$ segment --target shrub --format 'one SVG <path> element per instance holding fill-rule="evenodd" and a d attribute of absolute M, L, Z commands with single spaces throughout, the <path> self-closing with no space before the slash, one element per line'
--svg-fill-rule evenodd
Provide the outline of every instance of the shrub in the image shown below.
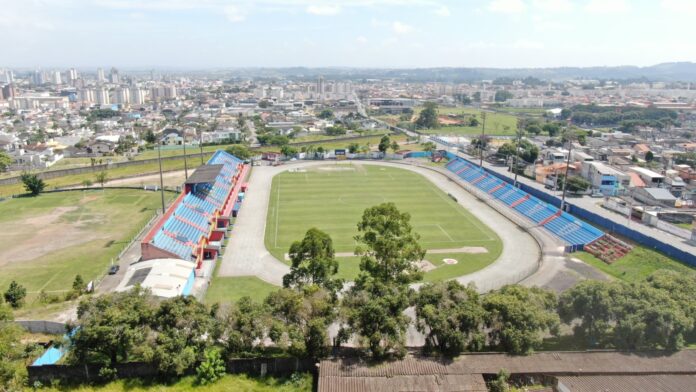
<path fill-rule="evenodd" d="M 205 360 L 200 364 L 196 370 L 196 380 L 198 384 L 203 385 L 211 384 L 215 382 L 225 375 L 226 370 L 225 365 L 218 350 L 210 349 L 205 352 Z"/>

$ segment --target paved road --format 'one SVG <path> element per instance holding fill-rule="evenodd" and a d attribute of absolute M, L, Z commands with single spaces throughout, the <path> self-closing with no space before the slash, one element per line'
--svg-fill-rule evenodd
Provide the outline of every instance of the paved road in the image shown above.
<path fill-rule="evenodd" d="M 231 233 L 231 237 L 218 272 L 219 276 L 256 276 L 265 281 L 277 285 L 282 284 L 282 276 L 289 271 L 288 266 L 275 258 L 267 251 L 264 244 L 265 226 L 272 178 L 280 172 L 293 168 L 330 164 L 327 162 L 300 162 L 276 167 L 266 166 L 255 166 L 249 181 L 249 186 L 242 209 Z M 423 175 L 442 190 L 455 196 L 460 204 L 496 232 L 503 240 L 504 245 L 502 253 L 498 260 L 480 271 L 458 278 L 461 283 L 475 282 L 481 291 L 487 291 L 511 283 L 520 281 L 536 271 L 541 254 L 538 243 L 525 230 L 505 219 L 498 212 L 483 201 L 479 200 L 443 174 L 425 167 L 383 162 L 359 162 L 363 164 L 392 166 L 412 171 Z"/>

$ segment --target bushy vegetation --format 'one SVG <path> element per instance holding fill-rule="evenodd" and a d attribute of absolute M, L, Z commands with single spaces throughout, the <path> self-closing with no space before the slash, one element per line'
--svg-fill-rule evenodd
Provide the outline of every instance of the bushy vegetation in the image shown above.
<path fill-rule="evenodd" d="M 678 125 L 678 114 L 674 110 L 651 108 L 627 107 L 617 107 L 590 105 L 577 105 L 563 111 L 561 116 L 565 119 L 571 119 L 573 123 L 581 125 L 598 126 L 618 126 L 622 131 L 629 132 L 634 132 L 639 127 L 645 126 L 660 129 Z"/>

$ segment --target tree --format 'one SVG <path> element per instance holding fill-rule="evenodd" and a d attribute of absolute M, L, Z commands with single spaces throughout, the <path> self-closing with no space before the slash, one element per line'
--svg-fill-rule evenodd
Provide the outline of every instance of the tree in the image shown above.
<path fill-rule="evenodd" d="M 388 135 L 384 135 L 380 140 L 378 147 L 378 150 L 383 153 L 386 153 L 391 143 Z"/>
<path fill-rule="evenodd" d="M 89 363 L 107 363 L 113 368 L 118 362 L 127 362 L 130 358 L 139 354 L 145 349 L 145 345 L 149 330 L 148 326 L 154 311 L 154 307 L 148 292 L 140 288 L 136 288 L 126 292 L 121 292 L 92 297 L 82 301 L 78 306 L 77 312 L 79 329 L 70 336 L 71 348 L 68 358 L 69 362 L 82 364 Z"/>
<path fill-rule="evenodd" d="M 225 151 L 234 156 L 240 159 L 245 160 L 250 158 L 252 154 L 248 147 L 245 146 L 240 144 L 236 144 L 231 146 L 227 147 Z"/>
<path fill-rule="evenodd" d="M 335 254 L 331 237 L 324 232 L 316 228 L 310 228 L 301 241 L 296 241 L 290 246 L 289 253 L 291 264 L 290 273 L 283 277 L 283 286 L 291 288 L 301 288 L 307 285 L 317 285 L 326 289 L 334 293 L 341 288 L 343 281 L 332 278 L 338 271 L 338 263 L 335 258 Z"/>
<path fill-rule="evenodd" d="M 466 350 L 477 351 L 483 348 L 485 341 L 485 336 L 482 331 L 485 316 L 485 312 L 481 304 L 480 297 L 473 286 L 463 286 L 455 280 L 450 281 L 424 284 L 415 297 L 416 325 L 419 331 L 426 335 L 425 342 L 426 351 L 436 350 L 443 354 L 450 356 L 456 356 Z"/>
<path fill-rule="evenodd" d="M 156 143 L 157 139 L 156 136 L 152 130 L 153 129 L 149 129 L 145 132 L 144 139 L 147 143 L 152 144 Z"/>
<path fill-rule="evenodd" d="M 407 284 L 421 279 L 422 275 L 415 264 L 424 258 L 425 252 L 418 243 L 420 236 L 414 232 L 410 222 L 410 214 L 400 212 L 393 203 L 384 203 L 365 210 L 361 220 L 358 224 L 359 235 L 354 238 L 360 245 L 355 249 L 355 254 L 361 257 L 359 281 L 368 277 L 387 283 Z"/>
<path fill-rule="evenodd" d="M 510 387 L 508 382 L 510 375 L 505 369 L 501 369 L 496 376 L 496 378 L 489 382 L 489 392 L 506 392 L 510 390 Z"/>
<path fill-rule="evenodd" d="M 395 153 L 400 149 L 400 147 L 397 141 L 392 141 L 390 147 L 390 148 L 394 154 Z"/>
<path fill-rule="evenodd" d="M 517 151 L 516 145 L 511 142 L 507 142 L 498 148 L 498 154 L 503 156 L 507 158 L 511 156 L 516 155 Z"/>
<path fill-rule="evenodd" d="M 517 285 L 508 285 L 493 293 L 486 296 L 483 301 L 483 306 L 487 313 L 486 318 L 486 326 L 488 330 L 488 339 L 491 346 L 496 347 L 512 354 L 528 354 L 541 344 L 543 333 L 558 334 L 559 318 L 556 312 L 557 300 L 554 293 L 537 287 L 529 288 Z"/>
<path fill-rule="evenodd" d="M 538 124 L 534 123 L 533 123 L 526 126 L 525 129 L 528 132 L 535 135 L 539 135 L 542 131 L 542 129 Z"/>
<path fill-rule="evenodd" d="M 95 174 L 95 181 L 101 185 L 101 188 L 104 188 L 105 183 L 109 181 L 108 172 L 104 170 L 101 171 Z"/>
<path fill-rule="evenodd" d="M 610 337 L 611 327 L 613 320 L 613 306 L 612 296 L 616 294 L 614 288 L 606 283 L 592 280 L 585 280 L 563 293 L 559 299 L 558 312 L 561 320 L 567 324 L 571 324 L 574 320 L 579 319 L 580 323 L 574 326 L 574 334 L 577 338 L 585 340 L 591 347 L 604 345 Z"/>
<path fill-rule="evenodd" d="M 156 336 L 154 347 L 144 355 L 146 359 L 151 361 L 157 365 L 159 371 L 165 374 L 180 376 L 201 360 L 210 343 L 208 338 L 213 332 L 213 321 L 204 305 L 191 296 L 179 296 L 163 301 L 153 316 L 151 327 Z"/>
<path fill-rule="evenodd" d="M 555 137 L 560 131 L 560 127 L 557 123 L 547 122 L 542 126 L 542 130 L 547 133 L 550 137 Z"/>
<path fill-rule="evenodd" d="M 357 143 L 350 143 L 348 146 L 348 152 L 352 154 L 357 153 L 360 147 L 361 146 Z"/>
<path fill-rule="evenodd" d="M 321 118 L 322 119 L 330 119 L 334 117 L 334 114 L 332 110 L 328 108 L 326 108 L 322 110 L 317 117 Z"/>
<path fill-rule="evenodd" d="M 650 162 L 654 160 L 654 155 L 652 151 L 647 151 L 645 155 L 645 160 L 646 162 Z"/>
<path fill-rule="evenodd" d="M 225 363 L 224 362 L 219 351 L 215 349 L 207 349 L 204 355 L 204 359 L 196 369 L 196 380 L 199 385 L 208 385 L 214 383 L 225 375 L 226 371 Z"/>
<path fill-rule="evenodd" d="M 26 288 L 21 285 L 13 280 L 10 284 L 7 290 L 4 294 L 4 299 L 11 307 L 15 309 L 20 308 L 24 304 L 24 300 L 26 296 Z"/>
<path fill-rule="evenodd" d="M 254 355 L 262 343 L 262 339 L 265 337 L 267 321 L 267 313 L 263 306 L 255 302 L 250 297 L 246 296 L 241 298 L 232 306 L 222 311 L 216 316 L 218 319 L 217 325 L 219 330 L 215 334 L 224 345 L 224 353 L 227 359 Z"/>
<path fill-rule="evenodd" d="M 31 194 L 32 196 L 36 196 L 40 194 L 44 189 L 46 185 L 44 181 L 35 174 L 29 173 L 23 173 L 20 177 L 23 183 L 25 190 Z"/>
<path fill-rule="evenodd" d="M 0 151 L 0 172 L 2 172 L 7 171 L 8 167 L 12 164 L 12 159 L 8 154 L 3 151 Z"/>
<path fill-rule="evenodd" d="M 73 291 L 80 294 L 85 290 L 85 284 L 83 279 L 81 275 L 77 274 L 74 279 L 72 286 Z"/>
<path fill-rule="evenodd" d="M 420 113 L 416 121 L 416 127 L 420 129 L 432 129 L 440 127 L 439 126 L 437 106 L 434 102 L 426 102 L 423 109 Z"/>
<path fill-rule="evenodd" d="M 423 147 L 423 151 L 427 152 L 431 152 L 435 151 L 437 147 L 435 143 L 428 141 L 429 142 L 422 143 L 421 146 Z"/>
<path fill-rule="evenodd" d="M 11 309 L 3 304 L 0 304 L 0 359 L 0 384 L 8 391 L 19 391 L 23 389 L 23 381 L 17 374 L 18 363 L 25 355 L 25 348 L 21 341 L 24 330 L 20 325 L 15 323 Z M 25 366 L 21 361 L 19 366 Z"/>
<path fill-rule="evenodd" d="M 259 108 L 265 109 L 271 106 L 271 103 L 267 100 L 261 100 L 258 104 Z"/>
<path fill-rule="evenodd" d="M 366 209 L 358 226 L 359 235 L 354 238 L 361 245 L 356 248 L 355 254 L 361 256 L 360 273 L 354 285 L 344 298 L 345 318 L 348 328 L 343 330 L 357 335 L 362 345 L 366 346 L 373 357 L 380 358 L 391 355 L 400 356 L 405 355 L 405 334 L 409 324 L 409 318 L 403 314 L 409 304 L 412 291 L 407 284 L 421 279 L 422 274 L 414 263 L 423 259 L 425 252 L 418 243 L 419 236 L 412 232 L 409 213 L 400 213 L 393 203 L 386 203 Z"/>
<path fill-rule="evenodd" d="M 281 153 L 287 157 L 292 157 L 296 155 L 298 153 L 297 149 L 287 144 L 286 144 L 281 147 Z"/>
<path fill-rule="evenodd" d="M 269 336 L 274 343 L 282 348 L 287 348 L 291 355 L 315 358 L 320 358 L 327 354 L 327 348 L 329 347 L 328 328 L 335 319 L 337 314 L 336 304 L 337 300 L 335 294 L 317 285 L 308 285 L 298 289 L 283 289 L 272 293 L 265 299 L 265 304 L 269 310 L 272 319 Z"/>
<path fill-rule="evenodd" d="M 579 193 L 584 192 L 589 189 L 591 185 L 588 181 L 583 178 L 579 176 L 572 176 L 568 178 L 566 186 L 568 191 L 575 193 Z"/>
<path fill-rule="evenodd" d="M 494 98 L 495 102 L 504 102 L 514 97 L 514 96 L 510 91 L 504 90 L 500 90 L 496 91 L 495 96 Z"/>

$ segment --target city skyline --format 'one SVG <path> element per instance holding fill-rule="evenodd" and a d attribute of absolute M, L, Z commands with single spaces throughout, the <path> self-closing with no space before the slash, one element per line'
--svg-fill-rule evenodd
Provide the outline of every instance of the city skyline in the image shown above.
<path fill-rule="evenodd" d="M 113 0 L 89 2 L 80 0 L 33 1 L 7 1 L 0 5 L 0 34 L 14 38 L 6 48 L 1 66 L 23 68 L 43 67 L 48 68 L 115 66 L 125 68 L 171 67 L 176 68 L 290 67 L 294 66 L 380 68 L 438 67 L 487 67 L 500 68 L 578 66 L 652 65 L 665 62 L 696 61 L 696 44 L 689 42 L 689 21 L 696 13 L 696 4 L 683 0 L 641 1 L 599 0 L 479 0 L 463 2 L 428 0 L 343 0 L 330 2 L 305 0 L 205 1 L 147 1 Z"/>

